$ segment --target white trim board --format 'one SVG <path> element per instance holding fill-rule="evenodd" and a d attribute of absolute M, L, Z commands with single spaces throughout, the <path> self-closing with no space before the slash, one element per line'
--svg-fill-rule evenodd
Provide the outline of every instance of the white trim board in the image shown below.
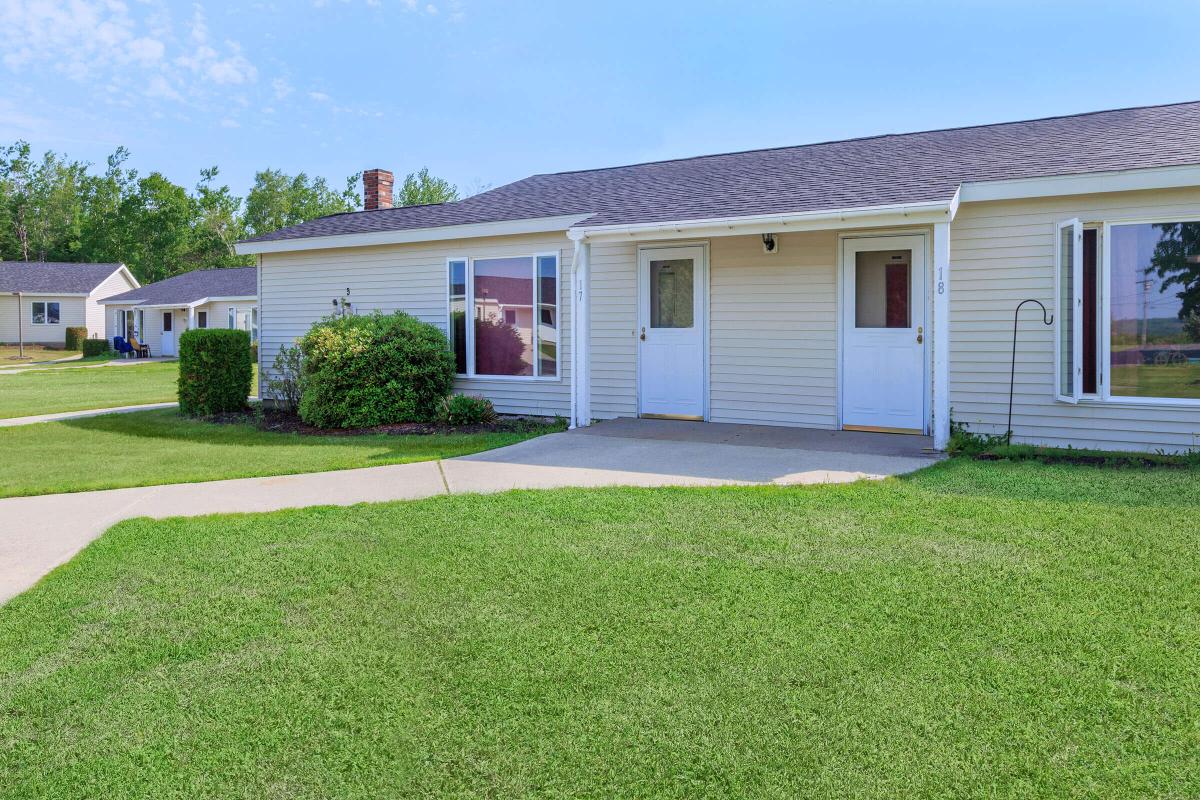
<path fill-rule="evenodd" d="M 958 209 L 959 195 L 957 191 L 949 200 L 918 203 L 822 210 L 789 214 L 772 214 L 612 226 L 585 226 L 572 228 L 567 234 L 572 240 L 607 241 L 671 240 L 681 238 L 724 236 L 800 231 L 886 227 L 891 226 L 904 227 L 951 221 Z"/>
<path fill-rule="evenodd" d="M 1138 169 L 980 182 L 964 182 L 960 188 L 962 202 L 974 202 L 1155 189 L 1180 188 L 1200 186 L 1200 165 Z"/>
<path fill-rule="evenodd" d="M 234 246 L 237 254 L 257 254 L 378 245 L 454 240 L 459 239 L 565 231 L 572 226 L 588 218 L 591 214 L 575 214 L 517 220 L 512 220 L 400 230 L 239 243 Z"/>

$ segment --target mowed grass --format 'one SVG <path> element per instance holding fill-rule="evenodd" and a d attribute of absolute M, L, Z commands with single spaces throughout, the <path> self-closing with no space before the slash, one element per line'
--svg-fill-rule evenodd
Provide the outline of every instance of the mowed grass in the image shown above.
<path fill-rule="evenodd" d="M 7 797 L 882 797 L 1195 797 L 1200 790 L 1200 485 L 1195 470 L 1134 471 L 956 460 L 901 480 L 831 487 L 557 491 L 445 497 L 410 503 L 120 524 L 29 592 L 0 609 L 0 768 Z"/>
<path fill-rule="evenodd" d="M 24 359 L 21 359 L 22 349 L 16 345 L 0 345 L 0 367 L 56 360 L 80 355 L 81 351 L 49 348 L 42 345 L 30 345 L 26 344 L 23 350 Z"/>
<path fill-rule="evenodd" d="M 8 418 L 80 410 L 173 401 L 177 399 L 178 362 L 155 362 L 146 364 L 87 367 L 79 366 L 39 369 L 27 369 L 0 376 L 0 418 Z"/>
<path fill-rule="evenodd" d="M 350 436 L 311 436 L 263 431 L 250 424 L 217 424 L 185 418 L 172 408 L 101 416 L 0 429 L 0 497 L 42 494 L 337 470 L 447 458 L 512 444 L 557 428 L 546 427 L 526 432 L 400 436 L 378 435 Z"/>

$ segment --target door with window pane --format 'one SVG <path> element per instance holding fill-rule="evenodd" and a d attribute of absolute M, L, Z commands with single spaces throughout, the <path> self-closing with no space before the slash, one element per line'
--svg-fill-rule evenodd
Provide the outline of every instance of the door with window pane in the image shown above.
<path fill-rule="evenodd" d="M 703 247 L 683 247 L 641 251 L 639 261 L 639 408 L 641 416 L 660 416 L 703 420 L 705 387 L 704 350 L 705 267 Z"/>
<path fill-rule="evenodd" d="M 925 432 L 925 244 L 922 235 L 852 239 L 843 241 L 842 286 L 842 427 L 912 433 Z"/>

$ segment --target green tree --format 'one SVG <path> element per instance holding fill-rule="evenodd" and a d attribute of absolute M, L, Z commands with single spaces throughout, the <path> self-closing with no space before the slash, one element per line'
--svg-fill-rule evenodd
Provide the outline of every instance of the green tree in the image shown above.
<path fill-rule="evenodd" d="M 199 266 L 195 259 L 191 259 L 193 204 L 185 189 L 169 180 L 160 173 L 154 172 L 137 182 L 137 191 L 125 198 L 122 204 L 120 219 L 125 236 L 123 248 L 125 255 L 122 259 L 142 282 L 156 282 Z"/>
<path fill-rule="evenodd" d="M 242 199 L 233 195 L 227 184 L 217 187 L 215 183 L 219 170 L 214 166 L 201 171 L 201 180 L 197 185 L 194 197 L 194 214 L 193 239 L 189 260 L 198 267 L 225 267 L 249 265 L 253 263 L 252 256 L 238 256 L 233 249 L 237 241 L 245 236 L 244 222 L 241 213 Z"/>
<path fill-rule="evenodd" d="M 356 188 L 359 175 L 349 176 L 344 189 L 340 192 L 331 188 L 323 177 L 311 179 L 304 173 L 290 177 L 278 169 L 257 172 L 254 185 L 246 197 L 243 221 L 246 231 L 251 235 L 259 235 L 328 215 L 356 210 L 362 205 Z"/>
<path fill-rule="evenodd" d="M 80 187 L 86 174 L 86 165 L 79 162 L 70 162 L 51 151 L 46 153 L 40 162 L 32 161 L 30 145 L 22 140 L 0 150 L 0 213 L 3 229 L 0 233 L 0 252 L 5 258 L 25 260 L 70 260 L 78 255 L 82 216 Z"/>
<path fill-rule="evenodd" d="M 129 262 L 125 250 L 127 245 L 126 216 L 133 213 L 136 209 L 126 201 L 137 192 L 137 171 L 123 167 L 129 156 L 129 150 L 119 146 L 107 159 L 107 169 L 103 175 L 88 175 L 83 182 L 82 191 L 83 220 L 81 234 L 80 260 L 95 262 Z"/>
<path fill-rule="evenodd" d="M 431 176 L 428 167 L 424 167 L 415 173 L 409 173 L 405 178 L 399 191 L 395 193 L 393 203 L 397 206 L 409 206 L 450 202 L 458 200 L 460 196 L 455 186 L 443 179 Z"/>

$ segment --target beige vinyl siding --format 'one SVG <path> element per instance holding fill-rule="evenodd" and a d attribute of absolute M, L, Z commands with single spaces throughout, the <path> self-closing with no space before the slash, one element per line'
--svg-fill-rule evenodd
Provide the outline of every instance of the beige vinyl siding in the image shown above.
<path fill-rule="evenodd" d="M 837 232 L 825 232 L 781 235 L 778 254 L 764 254 L 759 236 L 720 237 L 709 240 L 709 399 L 711 421 L 836 428 L 836 264 Z M 600 419 L 637 415 L 637 351 L 638 245 L 634 243 L 601 243 L 592 246 L 592 372 L 591 387 L 593 416 Z M 642 247 L 676 244 L 647 242 Z"/>
<path fill-rule="evenodd" d="M 590 327 L 591 331 L 591 397 L 592 417 L 599 419 L 636 416 L 638 412 L 636 388 L 637 338 L 638 246 L 632 242 L 592 244 L 590 265 L 591 303 Z"/>
<path fill-rule="evenodd" d="M 136 288 L 136 284 L 127 277 L 124 270 L 118 269 L 95 288 L 85 302 L 85 318 L 89 333 L 89 338 L 101 338 L 106 336 L 109 325 L 107 308 L 98 302 L 108 297 Z"/>
<path fill-rule="evenodd" d="M 0 297 L 0 342 L 16 343 L 22 334 L 25 342 L 31 344 L 43 344 L 55 347 L 65 346 L 66 327 L 81 327 L 86 325 L 85 298 L 81 296 L 23 295 L 20 299 L 20 329 L 18 325 L 18 297 L 5 294 Z M 45 324 L 33 325 L 32 320 L 32 306 L 33 302 L 58 302 L 60 306 L 59 324 Z"/>
<path fill-rule="evenodd" d="M 837 427 L 836 388 L 837 373 L 836 272 L 837 232 L 823 232 L 780 235 L 778 253 L 764 254 L 760 236 L 744 236 L 712 239 L 710 245 L 710 419 L 715 422 L 733 422 L 823 428 Z"/>
<path fill-rule="evenodd" d="M 1005 430 L 1009 384 L 1013 310 L 1022 299 L 1039 299 L 1055 315 L 1055 223 L 1075 216 L 1087 222 L 1183 217 L 1200 220 L 1200 189 L 1179 189 L 962 204 L 951 229 L 951 401 L 953 419 L 978 432 L 1001 433 Z M 1016 441 L 1062 446 L 1139 450 L 1175 450 L 1200 447 L 1200 407 L 1087 402 L 1074 405 L 1055 401 L 1055 336 L 1053 327 L 1043 326 L 1038 308 L 1026 306 L 1020 323 L 1013 420 Z"/>
<path fill-rule="evenodd" d="M 280 347 L 291 344 L 308 330 L 312 323 L 331 312 L 333 299 L 343 297 L 348 287 L 356 313 L 403 311 L 448 330 L 447 258 L 455 257 L 479 258 L 529 255 L 551 251 L 559 254 L 559 378 L 550 379 L 458 379 L 454 390 L 489 397 L 501 413 L 568 416 L 570 409 L 570 276 L 572 248 L 564 233 L 511 236 L 269 254 L 260 255 L 260 363 L 267 373 Z"/>

